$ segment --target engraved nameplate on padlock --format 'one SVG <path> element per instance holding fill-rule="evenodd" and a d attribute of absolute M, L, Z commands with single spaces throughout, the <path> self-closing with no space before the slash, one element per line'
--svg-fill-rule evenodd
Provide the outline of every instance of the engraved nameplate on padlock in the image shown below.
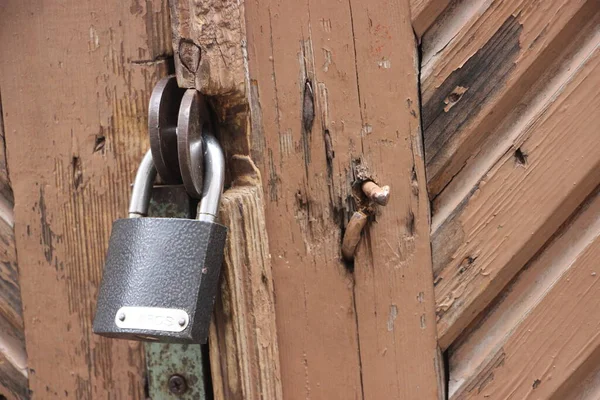
<path fill-rule="evenodd" d="M 170 332 L 181 332 L 187 328 L 189 321 L 189 316 L 184 310 L 168 308 L 148 307 L 121 307 L 117 312 L 115 316 L 115 322 L 118 327 L 126 329 L 148 330 Z"/>

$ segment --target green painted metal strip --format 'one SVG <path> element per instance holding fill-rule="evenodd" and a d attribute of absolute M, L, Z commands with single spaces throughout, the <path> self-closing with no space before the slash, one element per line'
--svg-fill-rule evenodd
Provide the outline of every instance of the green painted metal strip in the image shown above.
<path fill-rule="evenodd" d="M 210 386 L 210 376 L 208 358 L 208 347 L 199 345 L 166 344 L 160 343 L 145 343 L 146 362 L 148 382 L 148 395 L 151 400 L 207 400 L 212 399 L 212 390 Z M 182 187 L 159 187 L 154 188 L 149 211 L 149 215 L 155 217 L 188 218 L 193 214 L 196 203 L 189 198 Z"/>

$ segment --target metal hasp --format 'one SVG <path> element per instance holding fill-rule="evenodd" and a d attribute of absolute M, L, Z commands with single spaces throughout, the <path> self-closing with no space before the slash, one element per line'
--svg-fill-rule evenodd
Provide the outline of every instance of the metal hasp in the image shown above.
<path fill-rule="evenodd" d="M 204 354 L 209 354 L 206 345 L 146 343 L 145 348 L 148 377 L 148 393 L 150 398 L 154 400 L 167 399 L 194 400 L 206 400 L 209 386 L 210 375 Z"/>

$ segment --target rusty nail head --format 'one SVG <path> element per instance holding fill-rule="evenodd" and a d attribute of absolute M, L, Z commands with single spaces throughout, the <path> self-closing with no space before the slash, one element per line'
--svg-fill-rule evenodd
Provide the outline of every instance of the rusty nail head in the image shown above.
<path fill-rule="evenodd" d="M 174 374 L 169 378 L 168 385 L 169 390 L 172 394 L 177 395 L 182 395 L 187 391 L 188 387 L 186 379 L 182 376 L 178 374 Z"/>

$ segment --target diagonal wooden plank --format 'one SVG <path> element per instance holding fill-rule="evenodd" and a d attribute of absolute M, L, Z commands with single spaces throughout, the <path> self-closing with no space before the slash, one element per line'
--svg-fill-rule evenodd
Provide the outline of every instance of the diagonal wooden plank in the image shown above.
<path fill-rule="evenodd" d="M 540 2 L 530 2 L 518 0 L 494 1 L 475 0 L 459 2 L 440 18 L 439 25 L 433 26 L 423 38 L 421 76 L 421 91 L 423 102 L 423 124 L 428 183 L 428 188 L 433 199 L 438 196 L 469 161 L 470 157 L 482 150 L 485 139 L 491 136 L 492 131 L 515 105 L 515 101 L 523 96 L 547 69 L 564 48 L 568 46 L 583 26 L 600 10 L 595 0 L 556 0 Z"/>
<path fill-rule="evenodd" d="M 21 296 L 18 280 L 18 271 L 14 232 L 13 195 L 8 175 L 2 105 L 0 96 L 0 359 L 0 394 L 9 399 L 22 399 L 29 398 L 29 393 L 27 375 L 27 357 L 25 349 Z"/>
<path fill-rule="evenodd" d="M 507 148 L 495 164 L 489 168 L 453 214 L 432 236 L 436 282 L 436 309 L 441 347 L 447 348 L 537 251 L 600 181 L 595 171 L 600 159 L 600 141 L 594 127 L 598 124 L 598 114 L 593 112 L 600 99 L 597 82 L 597 72 L 600 67 L 599 33 L 595 29 L 586 35 L 580 54 L 564 65 L 565 74 L 559 74 L 559 84 L 550 86 L 552 93 L 541 92 L 540 100 L 532 101 L 532 113 L 523 113 L 524 121 L 509 125 Z M 507 132 L 499 132 L 498 136 L 505 136 Z"/>
<path fill-rule="evenodd" d="M 598 283 L 597 260 L 600 253 L 600 199 L 597 189 L 575 218 L 561 230 L 559 235 L 522 273 L 477 330 L 455 350 L 451 350 L 450 371 L 450 399 L 485 399 L 491 396 L 496 399 L 532 399 L 547 398 L 564 399 L 596 367 L 600 352 L 600 313 L 599 309 L 600 287 Z"/>
<path fill-rule="evenodd" d="M 420 39 L 427 30 L 436 20 L 444 10 L 451 2 L 453 0 L 411 0 L 410 3 L 411 13 L 413 28 L 418 39 Z"/>

